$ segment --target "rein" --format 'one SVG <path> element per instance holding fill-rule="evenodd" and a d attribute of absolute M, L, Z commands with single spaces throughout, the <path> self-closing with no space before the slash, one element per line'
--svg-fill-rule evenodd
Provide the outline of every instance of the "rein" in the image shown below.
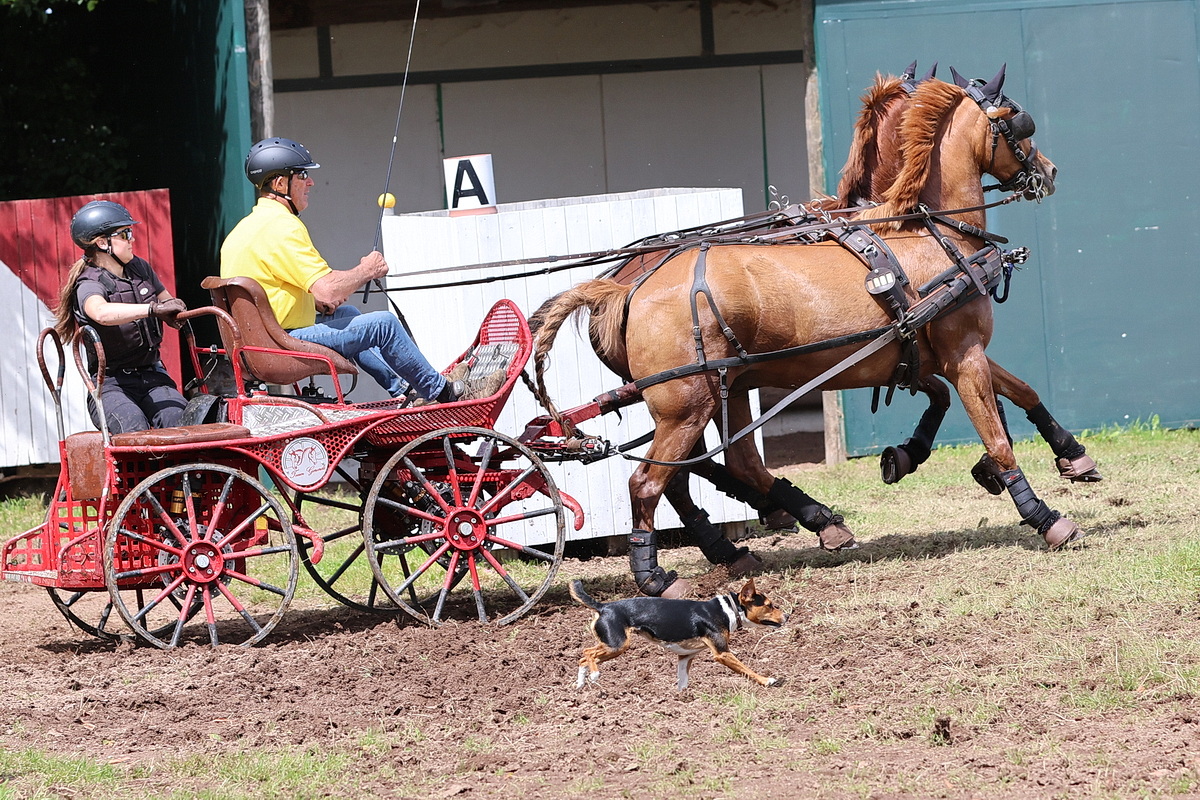
<path fill-rule="evenodd" d="M 745 231 L 783 223 L 791 217 L 775 212 L 764 215 L 749 215 L 702 228 L 689 229 L 664 236 L 660 242 L 632 245 L 624 248 L 567 255 L 554 255 L 497 261 L 401 273 L 392 277 L 403 278 L 514 266 L 565 261 L 572 262 L 519 273 L 416 286 L 388 287 L 380 290 L 387 293 L 470 286 L 551 274 L 570 269 L 608 263 L 648 253 L 703 244 L 778 244 L 814 233 L 843 229 L 849 225 L 867 226 L 892 222 L 934 219 L 969 235 L 1003 244 L 1009 242 L 1006 238 L 963 222 L 947 218 L 953 215 L 986 210 L 1024 199 L 1023 191 L 1014 191 L 1009 195 L 994 202 L 968 207 L 944 210 L 929 210 L 923 207 L 913 213 L 868 219 L 832 218 L 835 214 L 861 213 L 863 208 L 849 208 L 820 211 L 821 222 L 790 223 L 762 234 L 745 237 Z M 726 233 L 704 233 L 732 223 L 734 229 Z M 818 219 L 802 206 L 805 219 Z M 761 219 L 762 223 L 738 226 L 741 221 L 756 222 Z M 700 231 L 697 236 L 685 236 L 693 231 Z"/>

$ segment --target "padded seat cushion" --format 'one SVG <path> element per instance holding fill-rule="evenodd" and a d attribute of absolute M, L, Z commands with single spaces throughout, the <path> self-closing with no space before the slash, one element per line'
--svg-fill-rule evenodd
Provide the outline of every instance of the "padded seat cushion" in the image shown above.
<path fill-rule="evenodd" d="M 113 447 L 146 448 L 247 438 L 251 435 L 249 429 L 241 425 L 230 423 L 213 423 L 208 424 L 146 430 L 113 435 L 110 440 Z"/>

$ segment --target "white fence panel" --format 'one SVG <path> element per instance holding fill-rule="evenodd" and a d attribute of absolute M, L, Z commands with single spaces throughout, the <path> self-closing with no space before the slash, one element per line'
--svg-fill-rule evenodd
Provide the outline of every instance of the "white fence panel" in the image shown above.
<path fill-rule="evenodd" d="M 58 428 L 54 403 L 38 368 L 36 345 L 40 331 L 53 324 L 53 314 L 7 265 L 0 263 L 0 295 L 15 300 L 9 306 L 9 313 L 0 317 L 0 337 L 8 346 L 0 348 L 0 469 L 59 462 Z M 94 429 L 86 411 L 86 392 L 71 355 L 67 351 L 64 387 L 62 393 L 65 433 Z M 58 366 L 53 346 L 47 343 L 46 362 L 52 376 L 57 376 Z"/>
<path fill-rule="evenodd" d="M 460 287 L 417 289 L 413 287 L 526 273 L 558 262 L 412 276 L 407 273 L 488 262 L 613 250 L 645 236 L 717 222 L 743 214 L 741 189 L 658 189 L 639 192 L 502 204 L 496 214 L 456 216 L 440 211 L 384 216 L 382 242 L 391 273 L 386 282 L 395 300 L 404 313 L 424 354 L 439 368 L 457 358 L 473 338 L 486 310 L 500 297 L 512 299 L 528 317 L 549 297 L 595 276 L 601 270 L 593 265 Z M 587 466 L 576 463 L 550 466 L 560 489 L 579 500 L 588 518 L 581 532 L 568 531 L 571 538 L 593 538 L 628 533 L 631 522 L 627 483 L 633 464 L 616 456 Z M 620 380 L 601 365 L 584 336 L 576 335 L 572 326 L 565 326 L 556 341 L 547 375 L 548 391 L 562 409 L 582 404 L 620 384 Z M 653 425 L 643 404 L 584 423 L 583 430 L 618 444 L 649 431 Z M 755 518 L 753 510 L 694 480 L 698 502 L 709 511 L 713 522 L 740 522 Z M 517 436 L 542 410 L 523 386 L 518 386 L 496 425 L 497 431 Z M 665 502 L 659 506 L 656 528 L 674 528 L 681 524 Z M 707 440 L 710 447 L 718 440 L 712 425 Z"/>

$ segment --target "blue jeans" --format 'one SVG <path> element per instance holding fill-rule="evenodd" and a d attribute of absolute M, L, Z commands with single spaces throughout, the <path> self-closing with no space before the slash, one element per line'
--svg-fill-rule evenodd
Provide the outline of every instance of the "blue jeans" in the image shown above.
<path fill-rule="evenodd" d="M 293 337 L 327 347 L 355 361 L 393 397 L 403 396 L 410 384 L 421 397 L 432 400 L 443 390 L 446 380 L 424 357 L 397 318 L 385 311 L 363 313 L 353 306 L 341 305 L 330 315 L 319 314 L 314 325 L 289 331 Z"/>

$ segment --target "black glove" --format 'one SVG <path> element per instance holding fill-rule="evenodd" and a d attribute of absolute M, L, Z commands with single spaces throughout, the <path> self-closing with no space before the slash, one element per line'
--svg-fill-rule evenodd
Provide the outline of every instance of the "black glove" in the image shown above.
<path fill-rule="evenodd" d="M 152 301 L 149 305 L 151 316 L 161 319 L 172 327 L 179 328 L 182 324 L 177 318 L 178 314 L 187 310 L 186 304 L 180 298 L 170 298 L 162 301 L 156 300 Z"/>

